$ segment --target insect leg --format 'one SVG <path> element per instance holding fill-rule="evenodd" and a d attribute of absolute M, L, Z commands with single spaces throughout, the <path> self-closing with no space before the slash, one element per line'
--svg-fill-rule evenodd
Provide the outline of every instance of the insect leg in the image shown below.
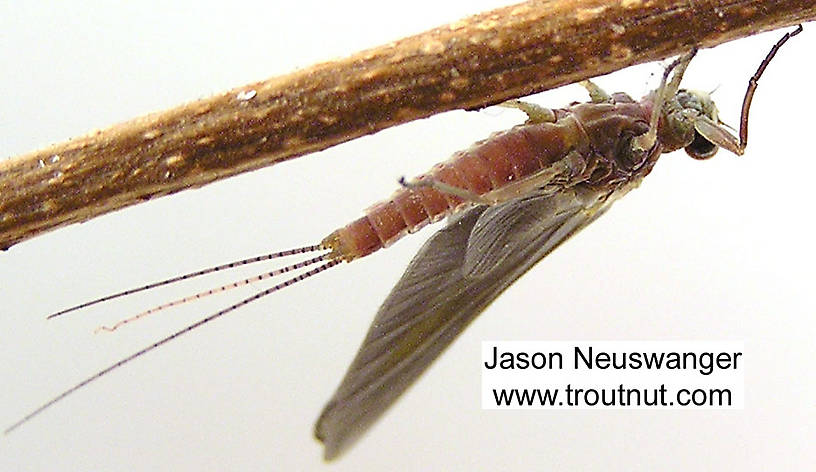
<path fill-rule="evenodd" d="M 409 189 L 416 189 L 425 187 L 435 189 L 441 193 L 450 195 L 471 203 L 486 205 L 494 205 L 496 202 L 463 188 L 456 187 L 433 178 L 414 179 L 408 182 L 404 177 L 400 177 L 398 183 L 402 186 Z"/>
<path fill-rule="evenodd" d="M 787 33 L 774 45 L 760 65 L 755 73 L 749 80 L 749 84 L 745 94 L 741 111 L 739 136 L 740 140 L 738 147 L 741 155 L 747 145 L 748 129 L 748 118 L 750 108 L 754 94 L 758 85 L 758 82 L 768 65 L 775 56 L 779 49 L 792 37 L 802 32 L 803 28 L 800 23 L 795 30 Z"/>
<path fill-rule="evenodd" d="M 596 84 L 590 80 L 585 80 L 578 83 L 582 86 L 588 91 L 592 103 L 611 103 L 612 99 L 610 95 L 600 87 Z"/>
<path fill-rule="evenodd" d="M 554 123 L 558 119 L 552 109 L 535 104 L 518 100 L 509 100 L 497 105 L 502 107 L 519 109 L 525 113 L 528 117 L 527 124 L 547 123 Z"/>
<path fill-rule="evenodd" d="M 637 151 L 647 151 L 653 147 L 657 139 L 657 128 L 660 116 L 664 105 L 668 99 L 676 94 L 683 75 L 688 65 L 697 52 L 696 46 L 690 52 L 683 55 L 674 60 L 665 70 L 662 77 L 660 85 L 656 91 L 655 94 L 648 132 L 642 135 L 635 137 L 632 141 L 633 149 Z M 672 71 L 676 72 L 669 83 L 668 78 Z"/>
<path fill-rule="evenodd" d="M 739 139 L 732 135 L 716 117 L 710 118 L 704 115 L 694 116 L 694 126 L 696 133 L 715 146 L 725 149 L 737 155 L 742 155 L 747 145 L 748 125 L 748 116 L 753 97 L 757 87 L 759 79 L 779 49 L 789 39 L 802 31 L 802 26 L 800 25 L 794 30 L 787 33 L 773 46 L 749 81 L 743 102 L 740 121 Z M 691 152 L 689 154 L 695 157 Z"/>

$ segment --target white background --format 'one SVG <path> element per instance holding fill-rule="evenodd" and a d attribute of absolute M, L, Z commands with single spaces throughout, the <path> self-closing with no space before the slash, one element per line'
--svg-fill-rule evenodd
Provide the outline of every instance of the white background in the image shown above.
<path fill-rule="evenodd" d="M 811 366 L 816 357 L 813 287 L 816 231 L 811 223 L 814 178 L 812 64 L 816 35 L 811 27 L 789 44 L 763 78 L 752 113 L 751 145 L 742 159 L 723 152 L 710 161 L 697 163 L 681 153 L 665 156 L 648 179 L 604 217 L 540 264 L 495 302 L 407 394 L 332 470 L 478 470 L 787 469 L 814 463 L 816 377 Z M 109 335 L 92 335 L 93 328 L 199 288 L 186 285 L 45 323 L 48 312 L 140 283 L 239 258 L 315 242 L 394 190 L 397 177 L 415 174 L 486 135 L 523 120 L 518 112 L 495 109 L 477 113 L 453 112 L 395 128 L 305 158 L 128 209 L 35 238 L 0 255 L 0 424 L 6 425 L 89 374 L 250 291 L 171 312 Z M 316 470 L 324 467 L 311 427 L 342 376 L 381 301 L 431 228 L 388 250 L 291 288 L 184 337 L 80 391 L 0 442 L 0 470 Z M 12 156 L 133 117 L 375 45 L 510 2 L 493 1 L 335 2 L 163 2 L 145 0 L 126 7 L 104 3 L 0 2 L 0 155 Z M 748 361 L 744 411 L 482 411 L 479 402 L 481 341 L 487 339 L 744 340 Z M 703 50 L 687 72 L 686 85 L 715 92 L 725 120 L 735 125 L 746 81 L 780 32 Z M 655 84 L 661 66 L 652 63 L 597 80 L 605 88 L 640 96 Z M 554 107 L 585 98 L 583 88 L 571 86 L 533 99 Z"/>

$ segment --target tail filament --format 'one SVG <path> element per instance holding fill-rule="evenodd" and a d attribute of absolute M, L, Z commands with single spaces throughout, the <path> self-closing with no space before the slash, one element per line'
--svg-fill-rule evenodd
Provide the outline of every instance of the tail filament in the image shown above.
<path fill-rule="evenodd" d="M 92 382 L 157 348 L 212 321 L 266 296 L 340 264 L 341 259 L 332 257 L 331 252 L 250 278 L 168 303 L 121 321 L 110 327 L 101 327 L 102 330 L 111 331 L 125 324 L 160 310 L 257 281 L 264 280 L 284 273 L 303 268 L 322 262 L 323 264 L 286 280 L 242 300 L 181 329 L 161 339 L 97 372 L 44 403 L 4 430 L 4 434 L 9 434 L 47 409 Z M 100 298 L 53 314 L 50 318 L 106 301 L 183 280 L 218 271 L 239 266 L 290 255 L 326 250 L 322 245 L 317 245 L 260 256 L 202 270 Z"/>
<path fill-rule="evenodd" d="M 322 245 L 313 245 L 259 256 L 212 267 L 167 279 L 109 295 L 93 300 L 59 311 L 47 316 L 47 320 L 75 311 L 118 298 L 189 279 L 212 273 L 237 267 L 273 259 L 294 255 L 325 250 Z"/>
<path fill-rule="evenodd" d="M 104 331 L 111 332 L 126 324 L 136 321 L 151 314 L 173 307 L 204 298 L 222 292 L 261 281 L 298 269 L 306 267 L 324 261 L 328 259 L 328 255 L 325 254 L 314 258 L 265 273 L 201 292 L 166 303 L 147 310 L 128 318 L 121 320 L 110 326 L 101 326 L 95 330 L 97 332 Z"/>

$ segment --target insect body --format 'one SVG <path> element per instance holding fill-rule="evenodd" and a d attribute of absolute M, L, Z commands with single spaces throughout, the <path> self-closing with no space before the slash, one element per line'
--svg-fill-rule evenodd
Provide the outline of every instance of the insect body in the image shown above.
<path fill-rule="evenodd" d="M 661 87 L 638 103 L 622 92 L 609 96 L 590 82 L 584 83 L 594 101 L 554 111 L 519 102 L 508 104 L 528 112 L 529 121 L 464 150 L 396 193 L 390 200 L 374 206 L 367 215 L 336 231 L 322 242 L 336 258 L 350 260 L 370 254 L 424 223 L 449 214 L 468 203 L 474 207 L 456 214 L 450 223 L 423 246 L 380 309 L 358 353 L 336 393 L 325 408 L 315 428 L 316 436 L 325 443 L 327 459 L 341 453 L 392 403 L 487 304 L 550 251 L 605 212 L 613 202 L 638 185 L 652 169 L 661 153 L 684 147 L 695 158 L 711 157 L 716 147 L 696 130 L 695 122 L 714 123 L 703 131 L 723 142 L 715 107 L 706 93 L 678 91 L 678 84 L 692 53 L 678 60 L 667 72 Z M 672 82 L 667 82 L 669 70 L 676 68 Z"/>
<path fill-rule="evenodd" d="M 371 208 L 365 216 L 334 232 L 322 242 L 334 252 L 332 257 L 349 261 L 369 254 L 392 243 L 403 235 L 458 211 L 466 206 L 480 203 L 497 207 L 535 192 L 541 195 L 550 195 L 582 183 L 609 191 L 628 181 L 645 175 L 655 160 L 648 155 L 660 152 L 623 152 L 620 142 L 648 132 L 649 110 L 623 95 L 617 95 L 602 103 L 579 104 L 564 110 L 533 110 L 527 123 L 499 133 L 454 156 L 396 192 L 390 199 Z M 531 104 L 519 104 L 529 109 Z M 606 137 L 614 133 L 613 140 Z"/>
<path fill-rule="evenodd" d="M 372 207 L 364 216 L 330 234 L 318 245 L 249 259 L 181 276 L 99 299 L 52 315 L 57 316 L 98 302 L 226 268 L 296 254 L 323 252 L 317 257 L 166 305 L 173 305 L 214 292 L 318 264 L 322 264 L 207 317 L 98 372 L 49 401 L 7 429 L 7 433 L 90 382 L 193 329 L 275 291 L 339 264 L 369 255 L 429 223 L 450 216 L 450 222 L 423 246 L 379 310 L 354 361 L 315 425 L 315 434 L 325 445 L 326 459 L 334 458 L 354 442 L 485 307 L 541 258 L 606 211 L 612 203 L 636 186 L 651 171 L 661 153 L 683 148 L 694 158 L 710 158 L 719 146 L 740 155 L 747 144 L 747 116 L 758 78 L 781 45 L 802 27 L 779 40 L 752 78 L 743 105 L 739 139 L 731 135 L 718 120 L 716 108 L 707 94 L 678 89 L 682 76 L 695 51 L 681 57 L 666 69 L 659 88 L 638 102 L 621 93 L 608 95 L 589 81 L 584 83 L 592 100 L 553 111 L 517 101 L 506 104 L 526 112 L 527 122 L 479 143 L 400 188 L 391 198 Z"/>

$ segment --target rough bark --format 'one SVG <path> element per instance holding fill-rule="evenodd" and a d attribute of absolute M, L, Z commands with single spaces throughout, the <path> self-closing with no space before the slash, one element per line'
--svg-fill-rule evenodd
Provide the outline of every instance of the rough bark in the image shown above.
<path fill-rule="evenodd" d="M 113 210 L 319 150 L 392 126 L 457 108 L 479 108 L 645 62 L 661 59 L 687 50 L 692 44 L 705 47 L 816 18 L 816 4 L 811 0 L 612 0 L 535 0 L 481 14 L 335 61 L 322 63 L 291 74 L 240 87 L 212 97 L 123 123 L 0 163 L 0 248 L 5 248 L 45 231 L 91 218 Z"/>

